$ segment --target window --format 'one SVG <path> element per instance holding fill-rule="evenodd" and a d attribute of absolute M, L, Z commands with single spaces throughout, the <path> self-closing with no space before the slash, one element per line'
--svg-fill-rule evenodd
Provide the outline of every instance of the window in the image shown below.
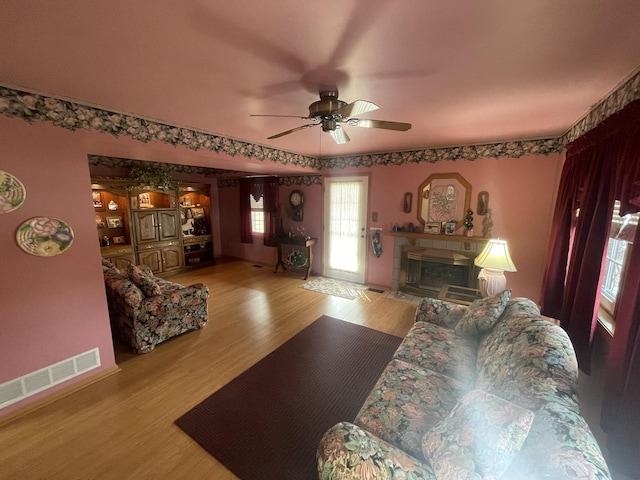
<path fill-rule="evenodd" d="M 638 224 L 639 213 L 629 214 L 623 217 L 619 216 L 620 203 L 616 200 L 611 223 L 610 236 L 605 257 L 603 282 L 601 288 L 600 303 L 601 309 L 605 309 L 605 316 L 610 317 L 609 321 L 613 322 L 615 313 L 615 308 L 617 296 L 619 292 L 620 283 L 624 273 L 625 263 L 629 257 L 630 243 L 633 239 L 634 232 Z"/>
<path fill-rule="evenodd" d="M 264 236 L 265 230 L 265 217 L 263 204 L 264 204 L 262 196 L 256 201 L 252 194 L 248 196 L 250 196 L 251 218 L 251 230 L 253 235 L 258 236 Z"/>

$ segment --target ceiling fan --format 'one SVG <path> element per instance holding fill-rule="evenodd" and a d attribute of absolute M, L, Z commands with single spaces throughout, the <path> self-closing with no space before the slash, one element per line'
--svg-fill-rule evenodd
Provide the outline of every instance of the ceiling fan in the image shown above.
<path fill-rule="evenodd" d="M 400 131 L 406 131 L 411 128 L 411 124 L 407 123 L 377 120 L 357 118 L 357 116 L 380 108 L 376 104 L 363 100 L 357 100 L 348 104 L 338 98 L 338 91 L 335 89 L 320 91 L 320 99 L 309 105 L 309 115 L 305 117 L 284 115 L 250 115 L 259 116 L 296 118 L 309 120 L 313 122 L 268 137 L 268 139 L 274 139 L 305 129 L 320 125 L 324 132 L 329 132 L 337 144 L 344 144 L 351 141 L 341 124 L 357 127 L 370 128 L 379 128 Z"/>

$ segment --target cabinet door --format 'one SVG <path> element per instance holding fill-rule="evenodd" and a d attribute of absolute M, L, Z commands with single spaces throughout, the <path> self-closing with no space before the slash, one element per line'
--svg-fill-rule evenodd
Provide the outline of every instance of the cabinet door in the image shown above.
<path fill-rule="evenodd" d="M 162 251 L 159 249 L 150 249 L 141 251 L 138 254 L 139 263 L 147 266 L 152 270 L 154 274 L 160 273 L 163 271 L 162 256 Z"/>
<path fill-rule="evenodd" d="M 176 270 L 182 268 L 182 249 L 180 245 L 176 245 L 163 248 L 163 271 L 169 271 Z"/>
<path fill-rule="evenodd" d="M 157 219 L 156 212 L 148 211 L 138 211 L 133 214 L 136 230 L 136 235 L 138 243 L 143 243 L 157 241 L 159 240 L 158 235 Z"/>
<path fill-rule="evenodd" d="M 158 219 L 159 240 L 164 240 L 179 239 L 179 227 L 180 223 L 178 220 L 178 214 L 176 210 L 157 211 Z"/>

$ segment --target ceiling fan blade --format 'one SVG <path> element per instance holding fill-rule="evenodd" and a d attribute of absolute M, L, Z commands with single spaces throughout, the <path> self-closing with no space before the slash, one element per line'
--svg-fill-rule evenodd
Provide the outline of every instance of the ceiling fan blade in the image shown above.
<path fill-rule="evenodd" d="M 310 118 L 308 117 L 303 116 L 285 115 L 281 115 L 261 114 L 250 114 L 251 117 L 271 117 L 292 118 L 296 118 L 306 120 L 310 120 Z"/>
<path fill-rule="evenodd" d="M 266 139 L 272 139 L 279 138 L 281 137 L 297 131 L 312 127 L 318 125 L 318 123 L 311 123 L 313 124 L 309 124 L 301 126 L 282 132 L 269 137 Z"/>
<path fill-rule="evenodd" d="M 338 126 L 337 126 L 335 130 L 328 131 L 334 140 L 337 144 L 343 144 L 347 143 L 351 140 L 350 139 L 346 132 L 342 127 Z"/>
<path fill-rule="evenodd" d="M 394 130 L 399 131 L 407 131 L 413 126 L 409 123 L 396 122 L 388 121 L 365 119 L 350 118 L 347 122 L 348 125 L 366 128 L 378 128 Z"/>
<path fill-rule="evenodd" d="M 346 118 L 359 115 L 375 110 L 379 108 L 377 104 L 363 100 L 357 100 L 339 109 L 334 112 Z"/>

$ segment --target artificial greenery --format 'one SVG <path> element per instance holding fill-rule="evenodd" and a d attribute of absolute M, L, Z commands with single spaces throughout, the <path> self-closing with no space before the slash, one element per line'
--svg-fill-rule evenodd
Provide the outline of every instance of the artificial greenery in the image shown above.
<path fill-rule="evenodd" d="M 144 167 L 133 167 L 130 171 L 130 178 L 140 183 L 140 187 L 150 187 L 165 190 L 176 189 L 177 183 L 171 178 L 168 167 L 158 164 L 151 164 Z"/>

